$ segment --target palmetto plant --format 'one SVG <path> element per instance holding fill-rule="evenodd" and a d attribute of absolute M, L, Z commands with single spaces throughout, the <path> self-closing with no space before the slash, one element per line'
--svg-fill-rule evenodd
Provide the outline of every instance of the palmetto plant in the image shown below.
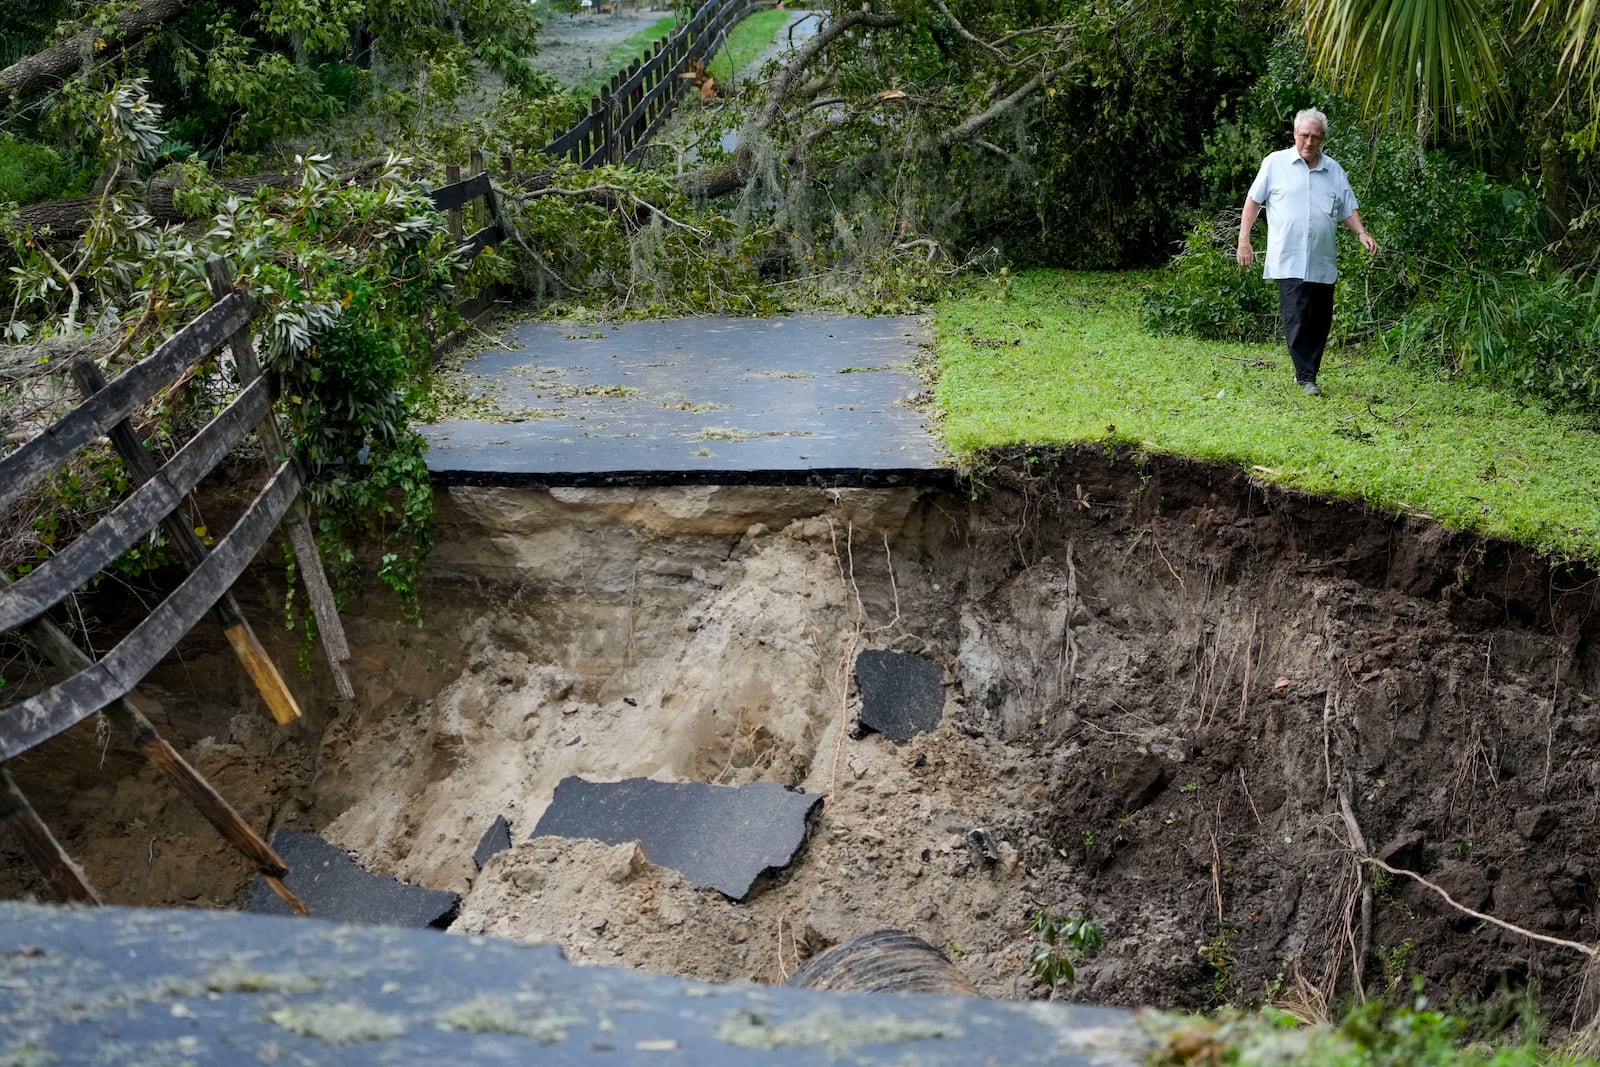
<path fill-rule="evenodd" d="M 1594 97 L 1600 52 L 1594 46 L 1596 10 L 1600 0 L 1534 0 L 1523 15 L 1512 5 L 1494 0 L 1303 0 L 1303 28 L 1317 71 L 1335 84 L 1358 94 L 1369 114 L 1387 113 L 1424 127 L 1472 127 L 1486 120 L 1507 77 L 1511 45 L 1519 36 L 1550 30 L 1565 74 L 1580 80 Z"/>

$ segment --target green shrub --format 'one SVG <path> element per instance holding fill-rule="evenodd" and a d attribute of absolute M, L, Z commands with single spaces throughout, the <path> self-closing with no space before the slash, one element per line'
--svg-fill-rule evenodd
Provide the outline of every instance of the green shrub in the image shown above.
<path fill-rule="evenodd" d="M 360 68 L 345 62 L 337 61 L 323 64 L 318 69 L 322 90 L 325 95 L 347 106 L 361 98 L 365 88 L 364 75 Z"/>
<path fill-rule="evenodd" d="M 0 139 L 0 203 L 13 202 L 23 206 L 45 200 L 66 196 L 74 176 L 72 168 L 52 149 L 44 145 Z"/>
<path fill-rule="evenodd" d="M 1261 341 L 1272 339 L 1278 328 L 1278 304 L 1275 286 L 1263 278 L 1259 267 L 1240 268 L 1236 262 L 1237 220 L 1230 226 L 1214 220 L 1203 220 L 1190 231 L 1183 251 L 1174 259 L 1167 283 L 1150 288 L 1143 297 L 1143 325 L 1153 334 L 1187 334 L 1210 340 Z"/>

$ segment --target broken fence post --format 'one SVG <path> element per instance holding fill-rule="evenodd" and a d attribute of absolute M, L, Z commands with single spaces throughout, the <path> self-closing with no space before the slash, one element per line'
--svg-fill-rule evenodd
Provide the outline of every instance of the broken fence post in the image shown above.
<path fill-rule="evenodd" d="M 167 775 L 221 836 L 255 865 L 258 872 L 299 916 L 308 914 L 304 906 L 281 882 L 288 869 L 282 860 L 200 773 L 185 761 L 159 733 L 151 722 L 127 698 L 117 697 L 102 710 L 109 722 L 126 735 L 151 765 Z M 90 667 L 94 661 L 49 619 L 38 619 L 23 628 L 31 643 L 64 674 L 74 675 Z M 0 591 L 11 584 L 0 575 Z"/>

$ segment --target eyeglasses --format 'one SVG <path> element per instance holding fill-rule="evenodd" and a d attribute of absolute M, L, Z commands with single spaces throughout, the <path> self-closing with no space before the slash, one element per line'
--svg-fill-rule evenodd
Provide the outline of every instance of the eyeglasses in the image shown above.
<path fill-rule="evenodd" d="M 1308 133 L 1296 131 L 1294 135 L 1297 139 L 1305 140 L 1319 143 L 1325 140 L 1325 134 L 1319 133 Z"/>

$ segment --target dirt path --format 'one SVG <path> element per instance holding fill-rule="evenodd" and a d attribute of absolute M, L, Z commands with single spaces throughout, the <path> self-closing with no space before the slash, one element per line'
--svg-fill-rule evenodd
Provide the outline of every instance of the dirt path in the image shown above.
<path fill-rule="evenodd" d="M 539 51 L 534 60 L 535 67 L 552 75 L 564 87 L 574 87 L 601 69 L 609 49 L 671 14 L 670 10 L 630 10 L 613 14 L 577 15 L 551 15 L 543 17 L 544 25 L 539 37 Z"/>

